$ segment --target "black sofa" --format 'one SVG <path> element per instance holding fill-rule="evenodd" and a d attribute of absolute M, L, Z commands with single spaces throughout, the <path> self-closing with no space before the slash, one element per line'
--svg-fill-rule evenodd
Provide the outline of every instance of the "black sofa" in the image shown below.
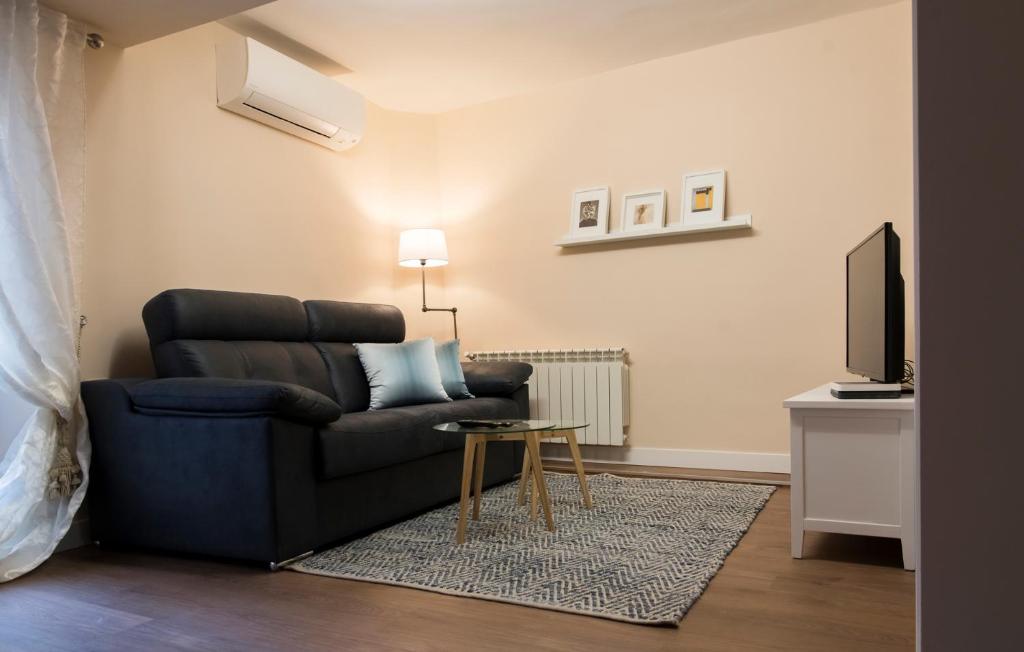
<path fill-rule="evenodd" d="M 90 502 L 94 539 L 107 543 L 268 562 L 273 566 L 307 552 L 375 529 L 458 498 L 464 440 L 460 437 L 431 430 L 434 424 L 465 418 L 528 418 L 527 380 L 533 369 L 523 363 L 463 363 L 469 390 L 478 398 L 369 411 L 369 386 L 352 342 L 402 342 L 406 334 L 403 314 L 393 306 L 325 301 L 301 301 L 283 296 L 199 290 L 169 290 L 151 299 L 142 310 L 158 380 L 91 380 L 82 384 L 93 449 Z M 510 480 L 519 469 L 521 443 L 490 444 L 484 481 L 489 486 Z"/>

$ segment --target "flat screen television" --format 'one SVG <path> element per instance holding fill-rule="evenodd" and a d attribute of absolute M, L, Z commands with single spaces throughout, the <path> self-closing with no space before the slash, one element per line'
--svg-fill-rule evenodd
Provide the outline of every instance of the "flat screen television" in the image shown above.
<path fill-rule="evenodd" d="M 847 254 L 846 267 L 847 298 L 846 305 L 846 367 L 849 372 L 883 383 L 899 383 L 903 376 L 904 352 L 904 281 L 900 272 L 900 239 L 893 229 L 892 223 L 886 222 Z"/>

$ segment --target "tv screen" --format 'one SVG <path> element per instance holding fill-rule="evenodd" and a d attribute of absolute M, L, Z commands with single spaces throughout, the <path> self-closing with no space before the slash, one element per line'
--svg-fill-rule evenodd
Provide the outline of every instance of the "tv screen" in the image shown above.
<path fill-rule="evenodd" d="M 891 223 L 887 222 L 847 254 L 847 329 L 846 365 L 849 372 L 867 377 L 871 380 L 888 383 L 900 382 L 903 374 L 904 330 L 904 300 L 903 281 L 900 271 L 899 237 L 895 233 Z"/>

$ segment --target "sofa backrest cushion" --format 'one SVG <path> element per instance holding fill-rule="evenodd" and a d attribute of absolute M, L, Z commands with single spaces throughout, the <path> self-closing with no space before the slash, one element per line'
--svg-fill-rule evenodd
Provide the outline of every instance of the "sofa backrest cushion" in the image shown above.
<path fill-rule="evenodd" d="M 161 377 L 213 377 L 276 381 L 304 386 L 334 398 L 335 394 L 329 378 L 326 364 L 317 349 L 307 341 L 308 323 L 305 308 L 299 300 L 286 296 L 193 289 L 178 289 L 161 292 L 143 307 L 143 318 L 149 338 L 157 375 Z"/>
<path fill-rule="evenodd" d="M 365 373 L 352 344 L 357 342 L 396 343 L 405 340 L 405 322 L 401 311 L 395 306 L 320 300 L 301 302 L 288 296 L 194 289 L 175 289 L 162 292 L 144 305 L 143 316 L 158 377 L 214 377 L 277 381 L 308 387 L 335 399 L 347 414 L 368 409 L 370 392 Z"/>
<path fill-rule="evenodd" d="M 304 342 L 191 340 L 172 340 L 155 346 L 152 352 L 158 377 L 212 377 L 254 380 L 264 380 L 295 384 L 315 390 L 332 398 L 337 398 L 324 359 L 313 344 Z"/>
<path fill-rule="evenodd" d="M 323 300 L 312 300 L 303 302 L 308 316 L 310 341 L 345 343 L 401 343 L 405 337 L 405 322 L 401 311 L 395 306 L 380 304 L 358 303 Z"/>
<path fill-rule="evenodd" d="M 328 367 L 330 380 L 334 389 L 333 395 L 345 413 L 360 412 L 368 410 L 370 401 L 370 390 L 364 369 L 352 343 L 399 343 L 405 339 L 405 324 L 403 315 L 398 308 L 388 305 L 344 302 L 321 300 L 304 301 L 309 321 L 309 338 L 320 352 Z"/>
<path fill-rule="evenodd" d="M 369 409 L 370 399 L 370 387 L 363 367 L 353 344 L 346 343 L 314 342 L 327 366 L 331 383 L 334 390 L 330 395 L 335 397 L 337 403 L 341 406 L 343 413 L 361 412 Z"/>
<path fill-rule="evenodd" d="M 299 342 L 307 340 L 308 322 L 305 309 L 299 300 L 287 296 L 194 289 L 176 289 L 162 292 L 147 302 L 143 309 L 143 318 L 151 347 L 173 340 L 250 340 Z"/>

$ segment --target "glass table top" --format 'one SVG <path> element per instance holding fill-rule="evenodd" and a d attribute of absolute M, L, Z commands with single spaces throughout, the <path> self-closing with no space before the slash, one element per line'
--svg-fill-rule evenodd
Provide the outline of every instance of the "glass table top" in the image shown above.
<path fill-rule="evenodd" d="M 455 433 L 473 433 L 477 434 L 526 432 L 544 430 L 564 430 L 585 428 L 589 425 L 586 421 L 562 420 L 517 420 L 512 425 L 505 427 L 463 426 L 456 422 L 448 422 L 433 426 L 433 430 Z M 483 419 L 480 421 L 502 421 L 504 420 Z"/>

